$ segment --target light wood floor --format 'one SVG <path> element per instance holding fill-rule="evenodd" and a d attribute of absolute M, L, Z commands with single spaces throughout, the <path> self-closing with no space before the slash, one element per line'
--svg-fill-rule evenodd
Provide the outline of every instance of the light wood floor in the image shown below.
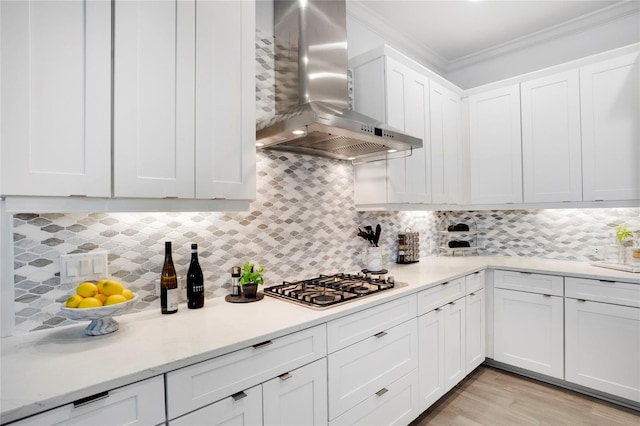
<path fill-rule="evenodd" d="M 456 387 L 414 421 L 410 426 L 428 426 L 448 425 L 473 426 L 560 425 L 596 425 L 600 426 L 625 425 L 640 426 L 640 413 L 587 396 L 489 367 L 481 366 Z"/>

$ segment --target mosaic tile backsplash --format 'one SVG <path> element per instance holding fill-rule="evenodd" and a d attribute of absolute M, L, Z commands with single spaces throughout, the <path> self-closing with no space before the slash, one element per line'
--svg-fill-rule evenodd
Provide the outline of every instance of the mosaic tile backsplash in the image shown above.
<path fill-rule="evenodd" d="M 257 197 L 248 212 L 160 213 L 113 214 L 14 214 L 14 234 L 15 334 L 74 323 L 60 315 L 60 306 L 73 291 L 76 284 L 61 285 L 59 278 L 59 255 L 100 250 L 109 251 L 109 274 L 140 295 L 134 311 L 160 309 L 154 282 L 160 276 L 165 240 L 173 241 L 175 263 L 178 274 L 185 274 L 188 267 L 191 243 L 198 243 L 200 262 L 205 275 L 207 299 L 228 294 L 230 268 L 250 259 L 266 266 L 266 284 L 274 284 L 324 273 L 356 271 L 364 267 L 363 254 L 367 242 L 356 236 L 358 226 L 381 224 L 383 230 L 380 242 L 387 263 L 396 261 L 396 235 L 408 229 L 420 233 L 421 256 L 437 254 L 444 241 L 438 230 L 459 221 L 478 225 L 480 254 L 493 255 L 528 256 L 584 261 L 591 260 L 591 247 L 608 241 L 615 226 L 627 222 L 632 229 L 640 229 L 640 208 L 620 209 L 550 210 L 449 212 L 356 212 L 353 203 L 353 168 L 348 162 L 270 151 L 260 151 L 257 155 Z M 273 74 L 273 39 L 269 36 L 258 33 L 256 42 L 257 62 L 257 120 L 274 115 Z"/>

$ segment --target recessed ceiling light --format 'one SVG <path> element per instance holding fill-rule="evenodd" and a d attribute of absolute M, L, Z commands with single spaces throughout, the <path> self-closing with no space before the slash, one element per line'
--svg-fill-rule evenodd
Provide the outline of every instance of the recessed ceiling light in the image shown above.
<path fill-rule="evenodd" d="M 264 146 L 264 143 L 257 142 L 256 145 L 257 147 L 261 147 Z"/>
<path fill-rule="evenodd" d="M 398 151 L 395 149 L 390 149 L 386 152 L 390 153 L 394 153 Z"/>
<path fill-rule="evenodd" d="M 300 129 L 292 131 L 293 134 L 296 135 L 302 135 L 306 132 L 303 130 L 298 130 Z"/>

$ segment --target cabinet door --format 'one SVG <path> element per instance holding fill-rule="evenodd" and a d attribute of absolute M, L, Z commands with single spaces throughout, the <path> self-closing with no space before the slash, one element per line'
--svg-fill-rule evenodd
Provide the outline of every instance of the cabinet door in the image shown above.
<path fill-rule="evenodd" d="M 110 127 L 111 51 L 111 6 L 109 1 L 25 1 L 0 1 L 1 103 L 1 146 L 2 170 L 0 194 L 5 195 L 66 196 L 73 195 L 107 197 L 111 195 Z"/>
<path fill-rule="evenodd" d="M 445 313 L 440 307 L 418 318 L 419 358 L 419 383 L 420 411 L 425 410 L 439 399 L 446 392 L 445 388 L 444 373 L 445 345 L 444 333 L 445 331 Z"/>
<path fill-rule="evenodd" d="M 432 203 L 457 203 L 460 197 L 459 177 L 460 125 L 460 96 L 432 81 L 430 85 L 430 116 L 431 138 L 431 166 L 432 188 Z"/>
<path fill-rule="evenodd" d="M 197 410 L 176 419 L 168 422 L 169 426 L 227 426 L 231 425 L 238 426 L 249 426 L 262 425 L 263 420 L 262 411 L 262 385 L 257 386 L 240 392 Z"/>
<path fill-rule="evenodd" d="M 580 120 L 579 78 L 577 69 L 522 83 L 522 130 L 524 202 L 549 202 L 582 201 L 582 186 Z"/>
<path fill-rule="evenodd" d="M 602 200 L 617 200 L 640 199 L 640 168 L 638 164 L 640 157 L 640 95 L 640 77 L 639 58 L 640 54 L 635 53 L 581 68 L 580 73 L 581 121 L 582 131 L 583 197 L 584 201 Z"/>
<path fill-rule="evenodd" d="M 615 305 L 567 298 L 565 302 L 566 349 L 566 380 L 578 384 L 640 403 L 640 308 Z"/>
<path fill-rule="evenodd" d="M 198 1 L 196 21 L 195 110 L 195 198 L 208 199 L 230 199 L 253 200 L 256 195 L 255 105 L 255 5 L 253 1 Z M 193 174 L 193 166 L 188 170 Z"/>
<path fill-rule="evenodd" d="M 315 425 L 327 425 L 327 368 L 326 357 L 316 362 L 281 375 L 263 384 L 264 425 L 288 425 L 292 426 Z"/>
<path fill-rule="evenodd" d="M 520 115 L 520 92 L 518 84 L 469 97 L 469 120 L 471 204 L 492 203 L 522 203 L 522 169 Z"/>
<path fill-rule="evenodd" d="M 328 355 L 329 418 L 332 420 L 363 401 L 383 388 L 416 368 L 418 364 L 417 343 L 417 325 L 415 319 L 403 323 L 360 342 Z"/>
<path fill-rule="evenodd" d="M 165 422 L 165 404 L 164 383 L 162 375 L 119 388 L 96 396 L 95 400 L 89 402 L 84 401 L 66 405 L 11 424 L 16 426 L 69 425 L 139 425 L 143 426 L 160 424 Z"/>
<path fill-rule="evenodd" d="M 452 388 L 466 376 L 466 319 L 465 299 L 463 298 L 452 302 L 443 307 L 445 313 L 444 348 L 445 352 L 444 361 L 444 370 L 445 392 Z"/>
<path fill-rule="evenodd" d="M 139 1 L 117 0 L 115 5 L 114 109 L 114 197 L 193 198 L 194 194 L 194 58 L 195 1 Z"/>
<path fill-rule="evenodd" d="M 390 58 L 386 58 L 386 64 L 387 124 L 423 140 L 423 148 L 414 150 L 409 157 L 403 157 L 408 153 L 402 153 L 402 158 L 390 158 L 387 165 L 388 179 L 388 203 L 409 203 L 430 202 L 431 196 L 430 176 L 429 169 L 425 166 L 430 162 L 429 89 L 429 80 L 418 73 Z"/>
<path fill-rule="evenodd" d="M 465 300 L 466 308 L 466 327 L 465 325 L 466 339 L 465 345 L 466 351 L 466 368 L 467 374 L 484 362 L 486 351 L 485 347 L 486 325 L 486 319 L 485 296 L 484 290 L 480 289 L 473 292 L 466 296 Z"/>
<path fill-rule="evenodd" d="M 563 297 L 514 291 L 497 288 L 494 291 L 494 360 L 560 379 L 563 378 Z"/>

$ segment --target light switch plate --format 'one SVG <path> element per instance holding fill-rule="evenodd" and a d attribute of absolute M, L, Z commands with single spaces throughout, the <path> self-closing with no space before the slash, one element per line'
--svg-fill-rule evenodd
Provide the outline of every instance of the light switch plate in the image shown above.
<path fill-rule="evenodd" d="M 62 284 L 69 283 L 78 283 L 89 280 L 98 280 L 108 277 L 108 251 L 95 251 L 97 252 L 63 255 L 60 256 L 60 281 Z"/>

